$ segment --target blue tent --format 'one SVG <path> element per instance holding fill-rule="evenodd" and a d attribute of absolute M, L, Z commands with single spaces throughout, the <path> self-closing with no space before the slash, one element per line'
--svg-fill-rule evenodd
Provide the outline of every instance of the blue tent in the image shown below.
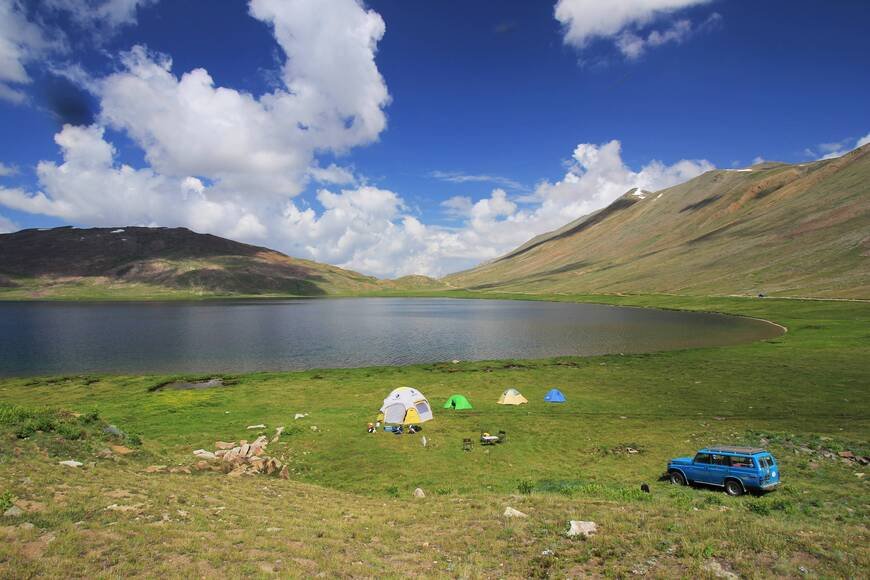
<path fill-rule="evenodd" d="M 566 398 L 560 390 L 553 388 L 545 395 L 544 400 L 545 402 L 554 403 L 562 403 L 566 402 Z"/>

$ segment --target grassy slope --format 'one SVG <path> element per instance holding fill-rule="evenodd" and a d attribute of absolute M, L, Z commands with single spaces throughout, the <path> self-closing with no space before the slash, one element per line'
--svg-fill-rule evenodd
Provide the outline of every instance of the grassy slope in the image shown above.
<path fill-rule="evenodd" d="M 753 295 L 761 291 L 772 295 L 855 298 L 870 298 L 870 145 L 840 158 L 801 165 L 769 164 L 754 167 L 751 171 L 713 171 L 662 192 L 623 196 L 612 206 L 531 241 L 499 259 L 443 279 L 454 287 L 539 292 L 726 294 Z"/>
<path fill-rule="evenodd" d="M 400 576 L 407 566 L 424 575 L 506 576 L 624 574 L 643 569 L 657 576 L 700 575 L 711 559 L 745 576 L 797 576 L 802 566 L 813 575 L 864 576 L 870 568 L 867 483 L 843 462 L 796 454 L 782 438 L 867 452 L 870 430 L 869 305 L 852 303 L 642 296 L 626 297 L 561 296 L 556 299 L 723 311 L 772 319 L 791 329 L 779 339 L 741 346 L 645 355 L 488 362 L 244 375 L 235 386 L 205 391 L 147 392 L 166 377 L 78 377 L 0 380 L 0 400 L 85 410 L 95 408 L 112 421 L 144 437 L 144 451 L 116 461 L 76 457 L 95 464 L 73 474 L 56 465 L 59 457 L 5 436 L 0 447 L 0 481 L 13 496 L 46 504 L 45 512 L 25 516 L 37 530 L 4 529 L 10 541 L 0 546 L 0 575 L 42 573 L 141 575 L 173 574 L 231 576 L 277 570 L 297 575 L 313 573 Z M 715 491 L 673 488 L 655 480 L 668 458 L 716 441 L 758 443 L 758 431 L 773 434 L 770 446 L 781 460 L 785 486 L 767 497 L 730 499 Z M 191 463 L 190 451 L 222 440 L 256 436 L 244 426 L 259 423 L 290 427 L 279 449 L 294 470 L 289 482 L 262 477 L 236 479 L 212 473 L 188 475 L 142 475 L 148 463 Z M 468 396 L 476 410 L 453 414 L 440 410 L 424 430 L 430 445 L 423 449 L 419 436 L 365 435 L 364 426 L 390 388 L 417 385 L 436 405 L 456 391 Z M 476 438 L 481 429 L 509 432 L 507 445 L 462 453 L 462 437 Z M 586 542 L 563 537 L 568 518 L 598 521 L 601 532 Z M 532 403 L 520 408 L 503 408 L 493 403 L 507 386 L 519 387 Z M 540 399 L 554 385 L 567 394 L 567 406 L 544 405 Z M 507 521 L 499 516 L 508 504 L 531 515 L 527 520 Z M 104 510 L 109 504 L 143 504 L 128 514 Z M 532 495 L 517 495 L 520 480 L 537 486 Z M 625 444 L 642 450 L 637 456 L 612 452 Z M 640 481 L 653 483 L 649 497 L 636 491 Z M 423 501 L 409 498 L 417 485 L 428 492 Z M 310 412 L 304 420 L 293 421 L 295 412 Z M 41 547 L 49 532 L 57 539 Z M 10 453 L 18 445 L 25 458 Z"/>

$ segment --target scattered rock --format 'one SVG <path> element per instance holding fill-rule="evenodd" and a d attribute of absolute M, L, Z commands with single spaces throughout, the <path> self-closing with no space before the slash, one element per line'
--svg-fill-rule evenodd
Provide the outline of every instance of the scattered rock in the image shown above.
<path fill-rule="evenodd" d="M 163 473 L 167 471 L 167 465 L 153 465 L 146 468 L 145 471 L 147 473 Z"/>
<path fill-rule="evenodd" d="M 280 478 L 285 480 L 289 479 L 289 471 L 288 466 L 284 465 L 281 470 L 279 476 L 280 474 Z"/>
<path fill-rule="evenodd" d="M 524 513 L 511 507 L 507 507 L 503 513 L 503 517 L 510 518 L 518 517 L 519 518 L 524 518 L 529 517 Z"/>
<path fill-rule="evenodd" d="M 708 560 L 702 567 L 702 569 L 708 572 L 717 578 L 725 578 L 731 580 L 737 580 L 739 576 L 725 569 L 719 561 L 715 560 Z"/>
<path fill-rule="evenodd" d="M 845 459 L 854 459 L 855 457 L 854 453 L 850 451 L 847 450 L 845 451 L 838 452 L 838 456 Z"/>
<path fill-rule="evenodd" d="M 108 448 L 104 448 L 96 452 L 96 455 L 101 458 L 105 459 L 109 459 L 113 457 L 113 455 L 112 451 Z"/>
<path fill-rule="evenodd" d="M 111 511 L 124 513 L 134 511 L 138 511 L 142 508 L 143 504 L 135 504 L 127 505 L 111 504 L 104 509 L 107 511 Z"/>
<path fill-rule="evenodd" d="M 276 428 L 275 434 L 271 440 L 272 444 L 273 443 L 277 442 L 285 429 L 285 427 L 284 426 L 280 426 Z"/>
<path fill-rule="evenodd" d="M 112 435 L 120 437 L 124 436 L 124 432 L 114 425 L 107 425 L 103 430 L 103 432 Z"/>
<path fill-rule="evenodd" d="M 550 557 L 554 555 L 556 553 L 552 550 L 550 549 L 546 549 L 541 552 L 541 556 L 548 557 Z"/>
<path fill-rule="evenodd" d="M 270 527 L 265 530 L 268 533 L 276 533 L 282 531 L 282 528 L 274 527 Z"/>
<path fill-rule="evenodd" d="M 191 474 L 191 470 L 190 467 L 185 466 L 181 466 L 179 467 L 174 467 L 169 469 L 169 473 L 175 474 L 179 473 L 186 474 Z"/>
<path fill-rule="evenodd" d="M 237 446 L 235 442 L 229 442 L 217 441 L 214 445 L 216 449 L 221 450 L 227 450 L 232 449 Z"/>
<path fill-rule="evenodd" d="M 266 427 L 266 425 L 262 424 L 259 424 L 255 425 L 251 425 L 246 427 L 246 429 L 250 430 L 257 429 L 265 429 Z"/>
<path fill-rule="evenodd" d="M 458 364 L 460 363 L 460 360 L 456 359 L 454 359 L 451 361 L 453 365 Z"/>
<path fill-rule="evenodd" d="M 198 471 L 205 471 L 210 470 L 211 466 L 208 461 L 204 460 L 200 460 L 202 461 L 199 461 L 194 465 L 194 469 Z"/>
<path fill-rule="evenodd" d="M 110 448 L 113 452 L 119 455 L 128 455 L 136 452 L 135 450 L 121 445 L 111 445 Z"/>
<path fill-rule="evenodd" d="M 565 534 L 570 537 L 581 535 L 579 536 L 588 537 L 596 533 L 597 533 L 597 526 L 596 522 L 571 520 L 569 529 Z"/>
<path fill-rule="evenodd" d="M 318 427 L 315 425 L 311 425 L 310 428 L 313 431 L 318 431 Z"/>
<path fill-rule="evenodd" d="M 215 454 L 206 450 L 202 449 L 197 449 L 192 454 L 201 459 L 206 460 L 213 460 L 217 458 Z"/>
<path fill-rule="evenodd" d="M 294 420 L 295 420 L 307 417 L 310 414 L 308 413 L 296 413 L 294 416 Z"/>
<path fill-rule="evenodd" d="M 425 494 L 423 490 L 419 487 L 414 490 L 413 495 L 416 498 L 425 498 Z"/>
<path fill-rule="evenodd" d="M 427 447 L 428 443 L 428 441 L 425 435 L 421 437 L 421 443 L 423 447 Z"/>
<path fill-rule="evenodd" d="M 67 461 L 62 461 L 58 464 L 62 465 L 75 468 L 82 467 L 83 463 L 73 460 L 65 460 Z"/>
<path fill-rule="evenodd" d="M 13 505 L 13 506 L 9 508 L 2 514 L 6 517 L 20 517 L 25 513 L 22 509 L 17 506 Z"/>
<path fill-rule="evenodd" d="M 29 522 L 23 522 L 17 527 L 22 530 L 27 531 L 34 529 L 35 525 Z"/>

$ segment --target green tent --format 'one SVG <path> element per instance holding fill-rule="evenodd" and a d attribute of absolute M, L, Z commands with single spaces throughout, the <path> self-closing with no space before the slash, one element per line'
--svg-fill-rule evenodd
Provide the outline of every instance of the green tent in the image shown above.
<path fill-rule="evenodd" d="M 464 410 L 471 409 L 473 408 L 465 396 L 457 394 L 454 394 L 445 402 L 444 407 L 445 409 Z"/>

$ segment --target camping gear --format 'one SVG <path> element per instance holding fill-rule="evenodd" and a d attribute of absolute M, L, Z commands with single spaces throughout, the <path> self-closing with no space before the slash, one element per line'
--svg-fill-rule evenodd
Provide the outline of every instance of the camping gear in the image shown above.
<path fill-rule="evenodd" d="M 499 438 L 490 434 L 487 432 L 482 432 L 480 437 L 480 441 L 481 445 L 494 445 L 499 442 Z"/>
<path fill-rule="evenodd" d="M 505 443 L 506 441 L 506 432 L 502 430 L 501 429 L 498 433 L 498 443 Z"/>
<path fill-rule="evenodd" d="M 473 443 L 471 439 L 469 438 L 464 438 L 463 441 L 463 451 L 471 451 L 473 447 Z"/>
<path fill-rule="evenodd" d="M 420 392 L 413 388 L 403 387 L 394 390 L 387 396 L 380 411 L 384 414 L 384 422 L 389 423 L 406 425 L 411 424 L 418 424 L 433 419 L 432 411 L 428 401 Z"/>
<path fill-rule="evenodd" d="M 447 409 L 460 410 L 467 410 L 473 408 L 469 401 L 468 401 L 466 397 L 460 394 L 454 394 L 444 404 L 443 408 Z"/>
<path fill-rule="evenodd" d="M 566 402 L 566 398 L 560 390 L 553 388 L 545 395 L 544 400 L 545 402 L 554 403 L 562 403 Z"/>
<path fill-rule="evenodd" d="M 504 405 L 519 405 L 528 403 L 528 400 L 515 389 L 511 388 L 504 391 L 497 403 Z"/>

